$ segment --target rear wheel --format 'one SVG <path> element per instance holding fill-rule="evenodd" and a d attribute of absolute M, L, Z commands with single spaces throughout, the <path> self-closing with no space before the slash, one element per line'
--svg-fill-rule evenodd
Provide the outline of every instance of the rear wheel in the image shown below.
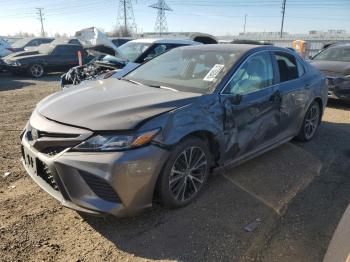
<path fill-rule="evenodd" d="M 314 136 L 318 128 L 321 118 L 321 109 L 319 104 L 315 101 L 309 106 L 309 107 L 305 116 L 303 124 L 298 135 L 296 139 L 303 142 L 308 141 L 310 141 Z"/>
<path fill-rule="evenodd" d="M 174 148 L 161 174 L 158 191 L 159 189 L 160 200 L 163 205 L 173 208 L 185 206 L 193 200 L 199 193 L 206 183 L 210 171 L 211 161 L 211 155 L 207 143 L 199 138 L 191 137 L 184 140 Z"/>
<path fill-rule="evenodd" d="M 29 68 L 28 72 L 31 76 L 35 78 L 39 78 L 43 76 L 45 72 L 43 65 L 39 64 L 32 64 Z"/>

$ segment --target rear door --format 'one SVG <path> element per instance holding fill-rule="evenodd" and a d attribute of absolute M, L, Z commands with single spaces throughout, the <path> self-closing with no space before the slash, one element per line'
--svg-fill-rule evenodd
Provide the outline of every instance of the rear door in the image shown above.
<path fill-rule="evenodd" d="M 297 56 L 286 52 L 277 51 L 279 52 L 273 52 L 273 57 L 277 73 L 277 76 L 279 84 L 279 88 L 281 95 L 281 105 L 280 109 L 281 117 L 281 124 L 280 129 L 282 133 L 281 135 L 286 137 L 294 135 L 298 132 L 304 116 L 305 105 L 307 100 L 309 88 L 308 84 L 304 77 L 305 75 L 305 69 L 303 64 Z"/>
<path fill-rule="evenodd" d="M 226 130 L 228 141 L 226 141 L 227 147 L 225 158 L 228 161 L 233 158 L 239 157 L 259 149 L 274 142 L 278 134 L 280 97 L 277 84 L 275 85 L 274 71 L 272 59 L 270 52 L 266 51 L 260 51 L 248 58 L 235 73 L 225 88 L 221 95 L 224 106 L 226 110 L 224 124 L 224 129 Z"/>

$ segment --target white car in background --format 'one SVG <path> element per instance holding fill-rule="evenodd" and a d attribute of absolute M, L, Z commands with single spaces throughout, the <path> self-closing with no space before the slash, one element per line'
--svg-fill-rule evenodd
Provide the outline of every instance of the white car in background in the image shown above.
<path fill-rule="evenodd" d="M 3 62 L 2 57 L 4 57 L 12 53 L 13 53 L 11 46 L 7 41 L 1 38 L 0 39 L 0 72 L 2 72 L 5 68 L 5 63 Z"/>
<path fill-rule="evenodd" d="M 0 58 L 1 58 L 10 54 L 14 51 L 11 50 L 11 45 L 5 40 L 1 38 L 0 39 Z"/>

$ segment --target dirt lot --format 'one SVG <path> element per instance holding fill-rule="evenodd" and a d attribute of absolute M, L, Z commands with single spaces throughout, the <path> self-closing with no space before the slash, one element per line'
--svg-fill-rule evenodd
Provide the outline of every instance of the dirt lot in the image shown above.
<path fill-rule="evenodd" d="M 192 204 L 183 209 L 167 210 L 157 205 L 136 217 L 125 219 L 91 217 L 63 208 L 53 199 L 46 194 L 28 178 L 20 162 L 19 135 L 36 103 L 42 98 L 59 89 L 58 84 L 58 75 L 50 75 L 39 81 L 0 74 L 1 119 L 0 126 L 0 261 L 15 261 L 19 260 L 34 261 L 148 261 L 152 260 L 211 261 L 321 261 L 326 251 L 329 242 L 341 216 L 349 202 L 350 196 L 350 106 L 333 101 L 326 110 L 323 123 L 316 138 L 307 144 L 290 143 L 235 168 L 227 168 L 211 178 L 205 192 Z M 243 228 L 250 224 L 254 232 L 248 232 Z M 9 176 L 3 178 L 4 172 L 12 172 Z"/>

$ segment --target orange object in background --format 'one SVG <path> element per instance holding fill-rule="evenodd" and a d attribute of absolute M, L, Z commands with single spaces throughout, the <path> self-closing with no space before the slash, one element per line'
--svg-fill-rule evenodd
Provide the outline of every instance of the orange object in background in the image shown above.
<path fill-rule="evenodd" d="M 80 50 L 77 52 L 78 59 L 79 65 L 80 66 L 84 65 L 83 64 L 82 54 Z"/>
<path fill-rule="evenodd" d="M 305 58 L 306 56 L 306 49 L 307 45 L 306 41 L 302 40 L 296 40 L 292 42 L 292 46 L 301 56 L 301 57 Z"/>

